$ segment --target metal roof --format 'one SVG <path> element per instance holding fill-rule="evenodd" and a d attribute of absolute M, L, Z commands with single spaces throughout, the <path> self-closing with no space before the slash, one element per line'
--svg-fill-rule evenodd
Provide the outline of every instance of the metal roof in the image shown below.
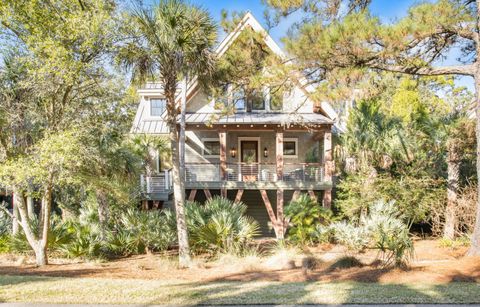
<path fill-rule="evenodd" d="M 333 124 L 333 121 L 321 114 L 315 113 L 282 113 L 260 112 L 241 112 L 231 115 L 222 115 L 219 113 L 186 113 L 186 124 L 217 124 L 228 125 L 251 124 L 273 124 L 288 125 L 295 124 L 308 126 L 312 125 Z M 145 120 L 137 122 L 137 125 L 133 127 L 132 132 L 135 133 L 160 134 L 165 134 L 169 132 L 168 125 L 162 118 L 152 120 Z"/>

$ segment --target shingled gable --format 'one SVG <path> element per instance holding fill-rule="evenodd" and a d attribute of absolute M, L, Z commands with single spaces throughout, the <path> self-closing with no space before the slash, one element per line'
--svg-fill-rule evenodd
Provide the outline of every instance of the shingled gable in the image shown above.
<path fill-rule="evenodd" d="M 246 28 L 250 28 L 258 33 L 262 33 L 266 46 L 272 50 L 276 55 L 283 59 L 287 59 L 287 55 L 283 51 L 251 13 L 247 12 L 240 22 L 232 32 L 226 36 L 218 46 L 215 51 L 218 57 L 222 57 L 233 44 L 238 37 Z M 315 90 L 313 86 L 307 85 L 307 80 L 302 76 L 294 76 L 297 86 L 314 105 L 312 109 L 312 113 L 318 113 L 313 117 L 317 117 L 322 122 L 335 122 L 338 117 L 336 112 L 328 102 L 321 102 L 315 101 L 311 98 L 311 94 Z M 138 108 L 131 131 L 133 133 L 168 133 L 168 129 L 166 125 L 162 120 L 141 118 L 144 113 L 145 103 Z M 200 89 L 200 84 L 195 76 L 189 83 L 187 87 L 187 102 L 188 104 Z M 162 96 L 162 90 L 161 85 L 155 83 L 155 86 L 148 88 L 138 90 L 139 96 Z M 181 96 L 179 92 L 177 99 L 179 101 Z"/>

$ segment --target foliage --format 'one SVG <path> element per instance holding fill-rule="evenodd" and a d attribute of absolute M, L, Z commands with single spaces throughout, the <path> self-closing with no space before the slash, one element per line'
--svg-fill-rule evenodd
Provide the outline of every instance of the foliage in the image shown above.
<path fill-rule="evenodd" d="M 5 212 L 3 210 L 5 207 L 4 208 L 2 204 L 0 204 L 0 237 L 5 236 L 11 233 L 12 227 L 12 220 L 10 216 Z"/>
<path fill-rule="evenodd" d="M 395 200 L 395 206 L 400 213 L 404 214 L 406 218 L 414 222 L 428 221 L 432 213 L 432 209 L 445 203 L 446 195 L 444 191 L 446 182 L 442 179 L 435 180 L 426 176 L 420 176 L 417 178 L 410 174 L 406 174 L 400 177 L 394 176 L 387 173 L 370 173 L 360 172 L 358 173 L 349 175 L 342 179 L 338 186 L 338 197 L 335 202 L 335 206 L 347 217 L 354 220 L 358 220 L 362 212 L 366 211 L 370 204 L 379 199 L 384 199 L 387 201 Z"/>
<path fill-rule="evenodd" d="M 234 253 L 238 254 L 243 252 L 251 242 L 254 236 L 258 233 L 259 227 L 258 223 L 252 218 L 245 215 L 247 209 L 246 205 L 240 202 L 233 202 L 225 198 L 219 197 L 215 197 L 206 201 L 203 205 L 193 202 L 189 202 L 186 207 L 187 225 L 192 248 L 198 252 L 205 251 L 212 253 Z"/>
<path fill-rule="evenodd" d="M 333 229 L 335 238 L 339 243 L 344 244 L 351 249 L 360 250 L 368 248 L 376 249 L 380 251 L 385 264 L 404 265 L 413 255 L 413 242 L 409 235 L 409 227 L 404 221 L 404 217 L 396 208 L 394 201 L 387 202 L 383 201 L 379 201 L 369 206 L 368 213 L 364 213 L 358 222 L 341 222 L 332 224 L 331 228 Z"/>
<path fill-rule="evenodd" d="M 50 252 L 57 252 L 61 250 L 64 245 L 70 243 L 74 238 L 73 233 L 69 231 L 68 224 L 64 223 L 58 216 L 53 216 L 50 221 L 49 233 L 47 237 L 48 239 L 47 245 Z M 17 235 L 11 237 L 10 245 L 10 249 L 15 252 L 23 253 L 27 253 L 31 252 L 31 248 L 27 241 L 26 236 L 24 231 L 20 231 Z M 36 236 L 40 228 L 39 225 L 39 220 L 35 218 L 31 218 L 29 222 L 29 227 Z"/>
<path fill-rule="evenodd" d="M 439 241 L 439 246 L 442 247 L 455 249 L 459 247 L 466 247 L 470 246 L 470 238 L 467 236 L 463 236 L 452 240 L 453 239 L 441 238 Z"/>
<path fill-rule="evenodd" d="M 148 252 L 165 250 L 176 242 L 176 234 L 174 226 L 174 214 L 170 211 L 139 211 L 136 209 L 128 209 L 117 218 L 114 229 L 110 234 L 108 241 L 108 249 L 115 254 L 131 255 L 129 254 L 140 254 Z"/>
<path fill-rule="evenodd" d="M 11 235 L 1 235 L 0 238 L 0 254 L 5 253 L 7 253 L 11 251 L 10 245 Z"/>
<path fill-rule="evenodd" d="M 315 243 L 328 240 L 328 234 L 323 234 L 323 236 L 319 236 L 317 229 L 317 225 L 328 225 L 334 220 L 332 211 L 324 208 L 317 202 L 313 200 L 308 194 L 302 194 L 295 200 L 289 203 L 284 209 L 285 217 L 289 222 L 290 226 L 288 230 L 288 239 L 294 242 L 302 245 Z"/>

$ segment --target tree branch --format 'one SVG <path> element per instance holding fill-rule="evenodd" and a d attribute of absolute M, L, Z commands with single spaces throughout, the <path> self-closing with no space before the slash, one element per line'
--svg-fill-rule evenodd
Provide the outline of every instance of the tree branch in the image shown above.
<path fill-rule="evenodd" d="M 402 73 L 406 74 L 424 76 L 454 75 L 474 76 L 475 72 L 475 66 L 471 64 L 467 65 L 460 65 L 437 67 L 406 67 L 398 65 L 390 65 L 378 63 L 374 63 L 372 64 L 367 64 L 368 67 L 385 71 Z"/>

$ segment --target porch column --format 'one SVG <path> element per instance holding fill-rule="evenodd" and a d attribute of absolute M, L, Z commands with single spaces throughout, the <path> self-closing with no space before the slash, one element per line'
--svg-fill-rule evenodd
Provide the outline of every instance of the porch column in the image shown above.
<path fill-rule="evenodd" d="M 227 179 L 227 165 L 226 144 L 226 131 L 224 130 L 220 130 L 219 132 L 220 152 L 220 180 L 222 181 L 226 181 Z M 222 197 L 226 197 L 227 195 L 227 191 L 224 187 L 223 189 L 222 187 L 221 192 Z"/>
<path fill-rule="evenodd" d="M 331 131 L 325 131 L 323 140 L 324 144 L 324 167 L 325 167 L 324 171 L 324 175 L 323 182 L 329 182 L 333 184 L 332 180 L 332 176 L 334 171 L 334 166 L 332 148 L 332 136 Z M 332 199 L 332 189 L 331 188 L 324 190 L 323 205 L 326 208 L 330 208 Z"/>
<path fill-rule="evenodd" d="M 284 140 L 283 135 L 283 130 L 276 130 L 276 165 L 277 181 L 283 181 L 284 166 L 283 147 Z M 277 219 L 276 217 L 277 225 L 277 239 L 282 240 L 284 239 L 285 230 L 284 215 L 283 211 L 284 199 L 284 190 L 278 187 L 277 192 Z"/>

